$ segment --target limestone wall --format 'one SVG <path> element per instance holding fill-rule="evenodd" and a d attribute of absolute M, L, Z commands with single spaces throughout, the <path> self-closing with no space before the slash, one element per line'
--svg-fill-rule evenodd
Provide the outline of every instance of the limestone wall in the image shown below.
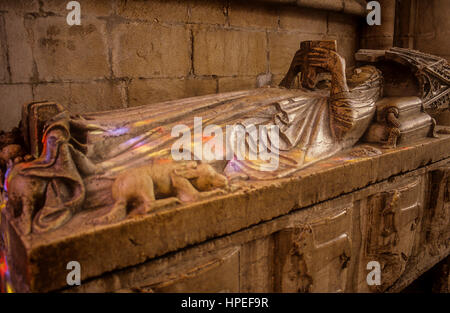
<path fill-rule="evenodd" d="M 359 17 L 330 11 L 302 8 L 290 3 L 269 3 L 261 1 L 220 1 L 192 0 L 188 1 L 98 0 L 81 0 L 81 26 L 69 26 L 66 22 L 68 0 L 0 0 L 0 130 L 7 130 L 19 123 L 21 106 L 25 102 L 44 99 L 58 101 L 75 112 L 85 112 L 135 106 L 165 100 L 255 87 L 258 79 L 278 83 L 287 69 L 294 52 L 298 49 L 300 41 L 311 39 L 337 39 L 340 53 L 344 55 L 349 65 L 353 65 L 353 54 L 358 48 L 358 30 Z"/>
<path fill-rule="evenodd" d="M 361 48 L 372 49 L 389 49 L 393 46 L 395 27 L 396 0 L 378 0 L 380 4 L 381 10 L 381 25 L 374 25 L 370 26 L 365 23 L 362 31 L 361 44 Z"/>
<path fill-rule="evenodd" d="M 396 27 L 394 45 L 407 48 L 415 49 L 443 57 L 450 61 L 450 42 L 449 38 L 450 34 L 450 0 L 397 0 Z M 434 116 L 439 124 L 446 125 L 450 125 L 450 112 L 446 111 Z"/>
<path fill-rule="evenodd" d="M 450 42 L 449 38 L 450 34 L 450 0 L 429 0 L 425 1 L 419 0 L 398 0 L 397 9 L 396 33 L 395 44 L 398 46 L 415 49 L 444 57 L 450 61 Z"/>

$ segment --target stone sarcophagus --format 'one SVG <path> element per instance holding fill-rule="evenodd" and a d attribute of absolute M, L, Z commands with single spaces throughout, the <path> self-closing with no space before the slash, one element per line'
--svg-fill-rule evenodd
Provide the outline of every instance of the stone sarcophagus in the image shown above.
<path fill-rule="evenodd" d="M 361 51 L 356 58 L 364 64 L 349 74 L 334 41 L 303 42 L 280 86 L 190 98 L 130 109 L 74 115 L 58 104 L 46 101 L 24 105 L 21 131 L 3 144 L 2 164 L 5 175 L 1 212 L 1 245 L 8 271 L 2 278 L 3 288 L 21 292 L 52 291 L 77 292 L 398 292 L 450 253 L 450 203 L 450 128 L 436 125 L 429 112 L 448 109 L 449 65 L 443 60 L 411 50 Z M 81 285 L 69 285 L 68 274 L 74 261 L 80 267 Z M 368 277 L 371 267 L 378 265 L 381 277 L 373 282 Z M 300 72 L 302 88 L 290 88 Z M 394 74 L 399 68 L 407 69 L 397 79 Z"/>

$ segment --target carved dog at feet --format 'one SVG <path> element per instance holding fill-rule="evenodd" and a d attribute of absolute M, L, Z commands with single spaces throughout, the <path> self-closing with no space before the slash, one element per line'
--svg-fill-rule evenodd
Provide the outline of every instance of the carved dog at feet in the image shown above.
<path fill-rule="evenodd" d="M 14 179 L 10 180 L 7 184 L 8 195 L 7 208 L 6 212 L 14 219 L 17 226 L 24 235 L 27 235 L 31 233 L 33 220 L 36 213 L 45 201 L 44 195 L 47 187 L 47 183 L 45 180 L 21 175 L 17 175 Z M 10 164 L 11 171 L 10 175 L 15 177 L 14 172 L 18 169 Z"/>
<path fill-rule="evenodd" d="M 111 223 L 125 218 L 127 214 L 127 208 L 132 200 L 140 203 L 144 214 L 156 209 L 183 202 L 190 202 L 211 196 L 225 193 L 228 188 L 228 181 L 226 177 L 216 172 L 212 166 L 208 164 L 198 164 L 195 162 L 171 162 L 169 163 L 153 164 L 137 168 L 124 172 L 117 177 L 112 187 L 112 195 L 115 202 L 110 212 L 104 216 L 94 219 L 93 224 Z"/>

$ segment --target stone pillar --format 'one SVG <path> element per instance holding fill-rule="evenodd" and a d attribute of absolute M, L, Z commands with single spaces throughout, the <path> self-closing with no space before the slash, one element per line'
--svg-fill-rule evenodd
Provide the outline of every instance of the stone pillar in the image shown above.
<path fill-rule="evenodd" d="M 450 32 L 450 4 L 450 0 L 397 0 L 395 23 L 395 27 L 394 46 L 415 49 L 424 52 L 443 57 L 450 61 L 450 42 L 449 38 Z M 433 116 L 439 125 L 450 125 L 450 111 L 445 111 Z"/>
<path fill-rule="evenodd" d="M 361 48 L 366 49 L 387 49 L 393 46 L 394 31 L 395 19 L 395 12 L 396 4 L 395 0 L 378 0 L 381 6 L 381 25 L 368 26 L 365 22 L 363 29 L 361 43 Z"/>
<path fill-rule="evenodd" d="M 429 0 L 425 1 L 419 0 L 397 0 L 396 28 L 394 41 L 396 46 L 414 49 L 443 57 L 450 61 L 450 40 L 448 40 L 450 33 L 450 1 L 446 0 Z"/>
<path fill-rule="evenodd" d="M 396 5 L 395 27 L 394 40 L 394 46 L 406 48 L 414 49 L 415 26 L 415 22 L 417 10 L 417 0 L 397 0 Z"/>

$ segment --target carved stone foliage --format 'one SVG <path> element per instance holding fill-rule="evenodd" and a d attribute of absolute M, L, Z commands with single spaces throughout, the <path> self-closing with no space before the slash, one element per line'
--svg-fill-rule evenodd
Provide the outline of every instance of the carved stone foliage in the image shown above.
<path fill-rule="evenodd" d="M 417 178 L 416 180 L 408 184 L 392 188 L 392 189 L 370 196 L 367 203 L 368 213 L 365 218 L 366 220 L 366 239 L 364 243 L 364 260 L 361 265 L 364 265 L 371 261 L 376 261 L 380 263 L 381 267 L 381 286 L 370 286 L 368 290 L 375 291 L 383 291 L 400 277 L 404 271 L 407 263 L 412 251 L 416 230 L 421 218 L 421 179 Z"/>
<path fill-rule="evenodd" d="M 274 291 L 279 292 L 342 292 L 346 291 L 348 269 L 351 256 L 351 240 L 350 233 L 352 222 L 349 209 L 345 209 L 338 214 L 325 220 L 283 230 L 275 234 L 274 273 Z"/>
<path fill-rule="evenodd" d="M 399 48 L 392 48 L 386 52 L 386 59 L 395 61 L 401 64 L 409 65 L 415 69 L 415 74 L 420 83 L 421 93 L 421 97 L 425 108 L 429 108 L 434 110 L 439 109 L 448 109 L 450 102 L 450 66 L 446 60 L 440 57 L 409 49 Z"/>

